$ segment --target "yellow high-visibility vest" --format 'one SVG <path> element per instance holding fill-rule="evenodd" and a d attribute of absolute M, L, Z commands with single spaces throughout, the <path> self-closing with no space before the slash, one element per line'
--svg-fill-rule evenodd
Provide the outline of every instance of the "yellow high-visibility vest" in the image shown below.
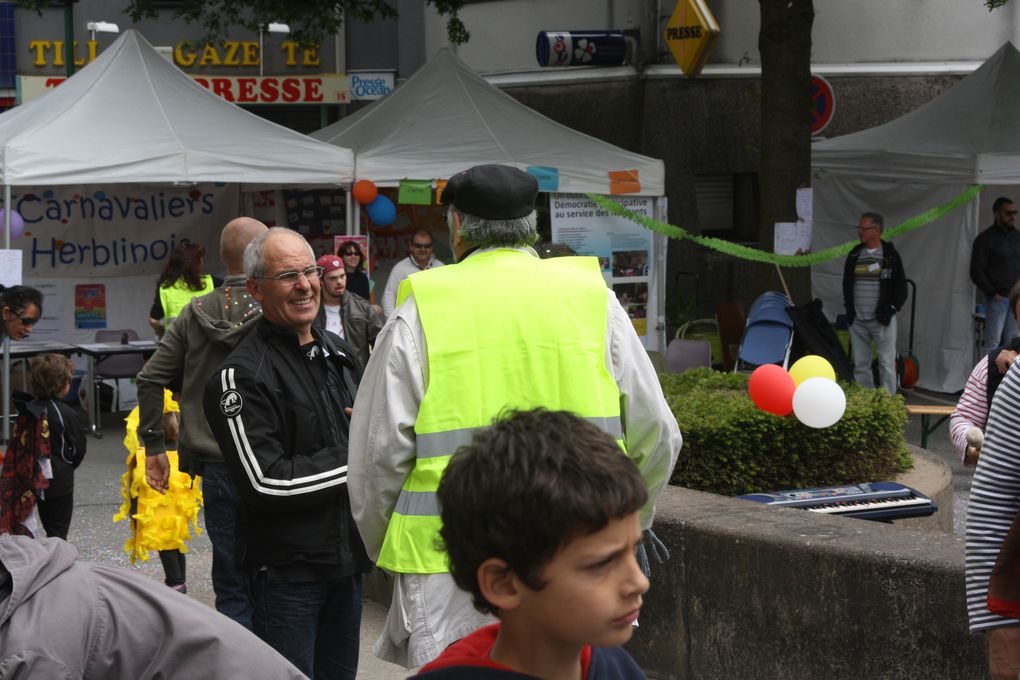
<path fill-rule="evenodd" d="M 404 484 L 391 517 L 377 565 L 399 573 L 447 573 L 447 555 L 436 545 L 441 524 L 436 493 L 444 469 L 453 454 L 504 410 L 543 407 L 552 410 L 568 410 L 597 424 L 622 444 L 619 390 L 606 365 L 607 289 L 596 258 L 572 257 L 543 260 L 521 250 L 502 249 L 477 253 L 459 264 L 414 273 L 401 284 L 398 304 L 413 293 L 426 339 L 429 379 L 416 422 L 416 462 Z"/>
<path fill-rule="evenodd" d="M 177 281 L 169 287 L 159 287 L 159 293 L 164 314 L 163 323 L 164 327 L 168 327 L 179 314 L 192 298 L 207 294 L 215 288 L 212 277 L 207 274 L 201 277 L 203 288 L 198 291 L 192 289 L 182 280 Z"/>

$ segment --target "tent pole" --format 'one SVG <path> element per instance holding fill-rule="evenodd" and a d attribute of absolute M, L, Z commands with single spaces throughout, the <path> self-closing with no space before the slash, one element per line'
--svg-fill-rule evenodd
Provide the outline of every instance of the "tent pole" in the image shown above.
<path fill-rule="evenodd" d="M 353 228 L 353 215 L 354 211 L 352 189 L 352 185 L 348 185 L 346 189 L 346 201 L 345 206 L 346 216 L 345 223 L 347 235 L 351 235 L 354 233 Z"/>
<path fill-rule="evenodd" d="M 10 440 L 10 397 L 11 393 L 10 384 L 10 337 L 4 332 L 3 343 L 2 387 L 3 391 L 2 403 L 3 419 L 2 431 L 4 445 Z M 12 213 L 10 208 L 11 204 L 11 188 L 9 184 L 4 184 L 4 249 L 11 249 L 11 235 Z"/>

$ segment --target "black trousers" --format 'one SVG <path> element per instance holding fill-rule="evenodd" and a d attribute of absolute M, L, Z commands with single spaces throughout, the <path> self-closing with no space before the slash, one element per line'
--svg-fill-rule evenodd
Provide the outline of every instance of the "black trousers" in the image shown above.
<path fill-rule="evenodd" d="M 48 537 L 55 537 L 67 540 L 73 509 L 73 494 L 67 494 L 54 498 L 38 499 L 37 506 L 42 524 Z"/>

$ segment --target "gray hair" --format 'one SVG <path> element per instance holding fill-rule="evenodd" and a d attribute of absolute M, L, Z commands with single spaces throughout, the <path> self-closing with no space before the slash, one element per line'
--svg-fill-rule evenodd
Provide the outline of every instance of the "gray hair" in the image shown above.
<path fill-rule="evenodd" d="M 452 234 L 453 213 L 459 214 L 461 223 L 459 234 L 462 241 L 470 246 L 482 248 L 489 247 L 513 247 L 530 246 L 538 241 L 537 224 L 537 215 L 534 210 L 529 214 L 520 218 L 492 220 L 479 217 L 462 212 L 451 205 L 447 213 L 447 222 Z"/>
<path fill-rule="evenodd" d="M 247 279 L 259 279 L 265 276 L 267 268 L 263 255 L 264 241 L 275 235 L 292 234 L 300 239 L 305 245 L 311 258 L 315 260 L 314 251 L 311 246 L 300 233 L 285 227 L 271 227 L 254 238 L 246 247 L 244 253 L 244 268 Z"/>
<path fill-rule="evenodd" d="M 870 221 L 879 228 L 880 234 L 884 229 L 884 220 L 882 215 L 874 212 L 866 212 L 861 215 L 861 219 L 866 219 Z"/>

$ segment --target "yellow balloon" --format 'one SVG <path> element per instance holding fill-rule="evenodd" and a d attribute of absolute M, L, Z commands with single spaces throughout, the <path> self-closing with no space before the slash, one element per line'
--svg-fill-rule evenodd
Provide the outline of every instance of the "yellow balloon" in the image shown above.
<path fill-rule="evenodd" d="M 795 362 L 789 371 L 795 385 L 798 386 L 807 379 L 814 377 L 823 377 L 835 381 L 836 377 L 832 365 L 824 358 L 817 355 L 807 355 Z"/>

